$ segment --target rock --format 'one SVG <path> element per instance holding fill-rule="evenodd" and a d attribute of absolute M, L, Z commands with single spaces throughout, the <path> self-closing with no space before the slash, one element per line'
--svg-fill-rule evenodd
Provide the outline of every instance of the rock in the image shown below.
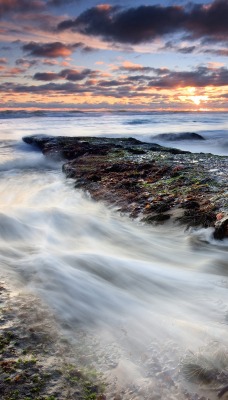
<path fill-rule="evenodd" d="M 182 208 L 191 209 L 196 209 L 200 207 L 200 205 L 197 201 L 193 200 L 188 200 L 184 201 L 182 204 L 181 202 L 181 206 Z"/>
<path fill-rule="evenodd" d="M 41 149 L 41 151 L 45 143 L 49 142 L 49 141 L 54 139 L 54 137 L 50 137 L 44 134 L 40 134 L 36 135 L 28 136 L 22 138 L 22 140 L 26 143 L 37 147 Z"/>
<path fill-rule="evenodd" d="M 38 147 L 47 156 L 67 161 L 62 168 L 67 177 L 75 180 L 75 187 L 88 191 L 93 199 L 97 201 L 102 200 L 115 206 L 121 212 L 125 212 L 133 218 L 139 218 L 145 222 L 157 224 L 162 223 L 171 218 L 191 227 L 214 227 L 216 222 L 215 238 L 220 240 L 227 236 L 227 222 L 223 219 L 225 215 L 226 199 L 222 194 L 226 193 L 227 187 L 226 173 L 227 169 L 227 158 L 210 155 L 196 154 L 162 146 L 155 143 L 148 143 L 132 138 L 86 137 L 51 137 L 43 135 L 23 137 L 24 142 Z M 223 175 L 215 175 L 214 180 L 212 165 L 216 165 L 216 170 L 223 171 Z M 185 133 L 191 136 L 197 134 Z"/>
<path fill-rule="evenodd" d="M 155 214 L 157 215 L 152 215 L 151 217 L 151 215 L 143 219 L 143 222 L 152 223 L 158 223 L 158 224 L 168 220 L 171 216 L 168 214 Z"/>
<path fill-rule="evenodd" d="M 228 238 L 228 215 L 226 215 L 221 219 L 217 220 L 217 221 L 215 224 L 214 238 L 218 240 L 223 240 L 224 238 Z"/>
<path fill-rule="evenodd" d="M 173 141 L 190 140 L 205 140 L 205 138 L 200 135 L 193 132 L 184 132 L 184 133 L 166 134 L 160 134 L 153 137 L 154 138 L 161 140 L 169 141 Z"/>
<path fill-rule="evenodd" d="M 224 394 L 228 392 L 228 385 L 226 386 L 220 390 L 218 394 L 218 398 L 221 398 Z"/>

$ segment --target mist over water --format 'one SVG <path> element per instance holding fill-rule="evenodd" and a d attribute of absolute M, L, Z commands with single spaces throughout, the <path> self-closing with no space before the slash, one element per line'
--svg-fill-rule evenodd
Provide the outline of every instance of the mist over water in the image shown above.
<path fill-rule="evenodd" d="M 0 198 L 0 265 L 1 275 L 13 280 L 14 284 L 39 295 L 51 308 L 67 334 L 80 348 L 82 341 L 90 349 L 88 361 L 102 371 L 110 383 L 110 392 L 136 386 L 144 398 L 150 398 L 151 389 L 161 399 L 184 399 L 180 386 L 173 387 L 172 392 L 163 375 L 157 375 L 160 367 L 162 373 L 178 366 L 181 358 L 190 351 L 198 352 L 200 348 L 216 343 L 219 350 L 227 347 L 228 295 L 228 262 L 227 257 L 228 239 L 218 243 L 212 239 L 212 229 L 186 231 L 178 226 L 168 225 L 158 227 L 148 226 L 120 215 L 103 204 L 92 201 L 87 194 L 75 189 L 72 180 L 66 180 L 61 171 L 61 163 L 51 161 L 21 141 L 21 137 L 28 134 L 42 133 L 61 135 L 93 135 L 99 131 L 103 136 L 110 134 L 136 137 L 142 129 L 141 125 L 136 124 L 132 133 L 124 124 L 133 117 L 128 115 L 111 117 L 92 117 L 80 122 L 66 118 L 62 123 L 52 118 L 1 121 Z M 125 398 L 136 398 L 130 392 L 124 391 Z M 226 123 L 222 119 L 216 122 L 220 129 Z M 136 118 L 151 119 L 148 115 Z M 210 399 L 216 398 L 216 394 L 212 392 Z M 218 131 L 212 140 L 222 133 Z M 116 126 L 110 123 L 116 119 Z M 223 141 L 226 134 L 223 130 Z M 214 123 L 206 121 L 206 125 Z"/>

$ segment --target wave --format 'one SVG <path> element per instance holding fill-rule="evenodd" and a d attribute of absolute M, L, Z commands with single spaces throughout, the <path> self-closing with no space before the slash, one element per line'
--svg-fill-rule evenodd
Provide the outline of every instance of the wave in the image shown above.
<path fill-rule="evenodd" d="M 8 160 L 2 163 L 0 163 L 0 171 L 10 173 L 14 170 L 24 171 L 29 170 L 27 171 L 36 170 L 50 170 L 59 169 L 59 163 L 53 160 L 46 158 L 41 154 L 37 152 L 37 154 L 33 154 L 32 158 L 27 157 L 29 158 L 20 157 Z"/>
<path fill-rule="evenodd" d="M 9 276 L 31 292 L 39 295 L 51 308 L 55 316 L 72 339 L 85 351 L 85 357 L 91 357 L 92 365 L 98 360 L 101 372 L 113 373 L 109 380 L 115 381 L 115 374 L 120 375 L 137 385 L 144 390 L 142 397 L 148 399 L 165 381 L 172 367 L 176 371 L 180 359 L 187 349 L 196 352 L 200 346 L 214 340 L 227 347 L 227 327 L 225 323 L 227 315 L 227 250 L 224 244 L 211 243 L 212 230 L 185 232 L 179 226 L 157 227 L 138 224 L 116 214 L 102 204 L 93 202 L 79 191 L 74 189 L 74 183 L 66 180 L 55 171 L 25 173 L 13 174 L 8 179 L 1 178 L 0 245 L 0 272 Z M 13 160 L 7 167 L 40 168 L 40 162 L 44 162 L 43 156 L 32 152 L 35 161 Z M 155 387 L 149 390 L 150 395 L 145 395 L 149 381 L 154 383 Z M 183 393 L 175 393 L 172 398 L 183 399 Z M 168 391 L 158 398 L 171 399 Z M 79 341 L 80 331 L 83 341 Z M 141 371 L 135 379 L 136 371 Z"/>
<path fill-rule="evenodd" d="M 0 111 L 0 119 L 13 119 L 22 118 L 43 117 L 77 117 L 86 113 L 83 111 L 71 110 L 73 111 L 51 111 L 41 110 L 31 111 L 23 110 L 17 111 L 11 110 L 8 110 L 4 111 Z"/>
<path fill-rule="evenodd" d="M 152 121 L 149 119 L 133 119 L 135 120 L 127 121 L 123 124 L 128 125 L 142 125 L 150 123 Z"/>

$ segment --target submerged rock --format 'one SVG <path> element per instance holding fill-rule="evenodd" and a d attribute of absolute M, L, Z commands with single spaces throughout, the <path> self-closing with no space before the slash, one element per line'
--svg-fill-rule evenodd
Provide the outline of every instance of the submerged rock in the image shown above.
<path fill-rule="evenodd" d="M 193 132 L 183 132 L 183 133 L 165 134 L 159 134 L 153 137 L 153 138 L 166 141 L 172 141 L 191 140 L 205 140 L 205 138 L 198 134 Z"/>

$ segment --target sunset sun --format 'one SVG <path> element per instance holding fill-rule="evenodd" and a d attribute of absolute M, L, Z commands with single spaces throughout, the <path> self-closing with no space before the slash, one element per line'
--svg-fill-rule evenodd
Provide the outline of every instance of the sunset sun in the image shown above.
<path fill-rule="evenodd" d="M 202 101 L 203 102 L 207 102 L 208 98 L 208 96 L 190 96 L 189 99 L 196 105 L 200 105 Z"/>

